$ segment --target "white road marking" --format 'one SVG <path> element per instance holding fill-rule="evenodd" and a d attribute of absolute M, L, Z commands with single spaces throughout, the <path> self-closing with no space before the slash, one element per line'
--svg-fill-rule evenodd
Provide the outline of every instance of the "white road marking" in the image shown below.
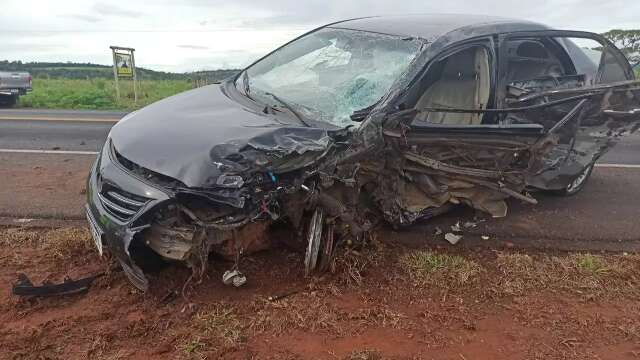
<path fill-rule="evenodd" d="M 0 153 L 16 153 L 39 154 L 51 154 L 74 155 L 96 155 L 100 152 L 94 151 L 82 151 L 60 150 L 51 150 L 29 149 L 0 149 Z M 625 164 L 597 163 L 594 167 L 603 168 L 621 168 L 640 169 L 640 164 Z"/>
<path fill-rule="evenodd" d="M 101 122 L 114 123 L 119 121 L 119 118 L 77 118 L 61 117 L 59 118 L 55 117 L 33 116 L 0 116 L 0 120 L 9 120 L 40 121 L 51 121 L 58 122 L 56 121 L 67 122 Z"/>
<path fill-rule="evenodd" d="M 604 168 L 640 168 L 640 164 L 613 164 L 603 163 L 601 164 L 595 164 L 595 167 Z"/>
<path fill-rule="evenodd" d="M 59 150 L 49 150 L 27 149 L 0 149 L 0 153 L 17 153 L 40 154 L 51 154 L 74 155 L 96 155 L 99 153 L 95 151 L 81 151 Z"/>

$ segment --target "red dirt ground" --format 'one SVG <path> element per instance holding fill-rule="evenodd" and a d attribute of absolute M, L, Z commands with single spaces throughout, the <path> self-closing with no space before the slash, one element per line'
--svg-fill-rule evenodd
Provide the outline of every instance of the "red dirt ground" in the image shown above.
<path fill-rule="evenodd" d="M 339 259 L 334 274 L 306 280 L 303 275 L 300 253 L 278 248 L 244 259 L 241 268 L 249 279 L 247 286 L 237 289 L 224 286 L 219 279 L 230 264 L 213 260 L 206 280 L 188 289 L 184 297 L 179 293 L 190 270 L 174 265 L 150 276 L 153 286 L 147 294 L 140 293 L 129 284 L 121 271 L 91 248 L 85 229 L 39 230 L 0 228 L 0 285 L 6 292 L 0 301 L 0 358 L 5 359 L 193 359 L 469 359 L 640 359 L 640 286 L 638 260 L 614 277 L 608 269 L 585 278 L 560 275 L 548 283 L 530 284 L 532 278 L 518 279 L 519 269 L 497 266 L 498 258 L 512 250 L 448 250 L 480 266 L 481 270 L 468 283 L 458 284 L 451 277 L 422 281 L 410 274 L 401 259 L 413 251 L 395 243 Z M 76 277 L 108 270 L 114 269 L 98 280 L 88 293 L 56 298 L 21 298 L 10 294 L 11 284 L 20 272 L 26 273 L 36 285 L 45 280 L 60 281 L 66 276 Z M 570 254 L 529 253 L 532 258 L 549 258 L 554 269 L 563 269 Z M 348 273 L 360 263 L 366 263 L 362 271 Z M 269 296 L 287 295 L 281 299 L 269 302 Z M 614 255 L 602 255 L 603 262 Z"/>

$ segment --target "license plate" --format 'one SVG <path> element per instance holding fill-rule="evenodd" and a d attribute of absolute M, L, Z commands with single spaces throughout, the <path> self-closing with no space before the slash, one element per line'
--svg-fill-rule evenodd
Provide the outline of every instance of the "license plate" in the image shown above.
<path fill-rule="evenodd" d="M 87 206 L 86 211 L 86 215 L 89 225 L 90 230 L 95 244 L 101 257 L 103 253 L 103 248 L 102 239 L 103 231 L 98 227 L 97 223 L 92 214 L 89 208 Z"/>

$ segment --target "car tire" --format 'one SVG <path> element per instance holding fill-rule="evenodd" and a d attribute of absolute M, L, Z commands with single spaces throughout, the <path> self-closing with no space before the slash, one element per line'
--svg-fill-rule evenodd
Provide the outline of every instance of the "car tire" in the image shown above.
<path fill-rule="evenodd" d="M 574 179 L 563 189 L 550 191 L 550 193 L 560 196 L 572 196 L 580 192 L 584 187 L 588 181 L 595 165 L 593 163 L 588 166 Z"/>

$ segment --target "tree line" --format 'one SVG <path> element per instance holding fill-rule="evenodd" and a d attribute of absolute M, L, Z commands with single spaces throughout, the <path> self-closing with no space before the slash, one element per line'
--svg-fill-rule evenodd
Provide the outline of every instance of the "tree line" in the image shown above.
<path fill-rule="evenodd" d="M 56 62 L 29 62 L 0 60 L 0 71 L 24 71 L 28 72 L 35 78 L 74 79 L 109 79 L 113 78 L 113 71 L 111 66 L 88 63 Z M 205 80 L 210 83 L 222 80 L 240 71 L 235 69 L 212 70 L 183 73 L 177 73 L 158 71 L 137 67 L 137 73 L 139 80 L 184 80 L 188 81 Z"/>

